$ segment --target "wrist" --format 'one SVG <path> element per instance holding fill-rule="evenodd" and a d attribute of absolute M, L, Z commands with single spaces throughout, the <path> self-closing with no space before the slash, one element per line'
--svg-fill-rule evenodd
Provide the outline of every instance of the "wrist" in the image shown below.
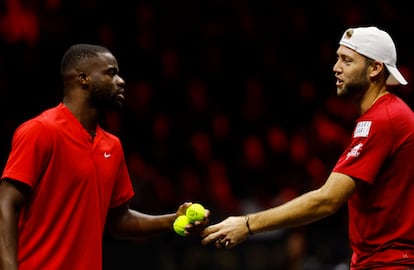
<path fill-rule="evenodd" d="M 249 220 L 250 219 L 249 215 L 246 215 L 245 218 L 245 223 L 249 234 L 252 235 L 253 235 L 253 233 L 250 227 Z"/>
<path fill-rule="evenodd" d="M 174 231 L 174 223 L 178 216 L 179 216 L 176 212 L 174 215 L 173 213 L 170 217 L 169 224 L 170 222 L 170 229 Z"/>

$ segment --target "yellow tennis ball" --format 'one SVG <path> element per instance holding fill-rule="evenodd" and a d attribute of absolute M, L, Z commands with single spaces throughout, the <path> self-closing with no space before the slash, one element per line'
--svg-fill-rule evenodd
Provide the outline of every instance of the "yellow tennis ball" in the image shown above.
<path fill-rule="evenodd" d="M 173 228 L 174 230 L 178 235 L 185 236 L 185 227 L 190 223 L 189 218 L 185 215 L 179 215 L 175 220 L 173 224 Z"/>
<path fill-rule="evenodd" d="M 186 215 L 191 223 L 193 223 L 196 221 L 200 221 L 204 219 L 205 211 L 205 209 L 201 204 L 197 203 L 193 203 L 188 207 L 186 211 Z"/>

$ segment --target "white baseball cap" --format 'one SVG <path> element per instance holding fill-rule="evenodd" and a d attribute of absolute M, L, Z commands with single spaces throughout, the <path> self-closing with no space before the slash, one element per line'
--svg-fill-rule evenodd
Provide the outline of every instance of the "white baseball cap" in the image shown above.
<path fill-rule="evenodd" d="M 385 84 L 392 85 L 397 85 L 399 84 L 406 85 L 407 82 L 396 66 L 397 57 L 396 50 L 393 40 L 388 33 L 375 27 L 371 26 L 367 27 L 350 28 L 345 31 L 339 43 L 371 59 L 381 61 L 386 67 L 390 73 L 390 75 Z"/>

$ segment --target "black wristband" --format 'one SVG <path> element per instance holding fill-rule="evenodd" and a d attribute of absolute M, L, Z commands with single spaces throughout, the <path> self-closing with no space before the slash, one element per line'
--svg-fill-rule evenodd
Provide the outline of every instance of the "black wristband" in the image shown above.
<path fill-rule="evenodd" d="M 250 228 L 249 223 L 249 216 L 247 215 L 246 214 L 245 219 L 246 226 L 250 235 L 253 235 L 253 233 Z"/>

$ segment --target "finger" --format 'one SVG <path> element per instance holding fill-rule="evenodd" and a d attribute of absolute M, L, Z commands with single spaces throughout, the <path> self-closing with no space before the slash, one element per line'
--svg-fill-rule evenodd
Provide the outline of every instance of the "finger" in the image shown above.
<path fill-rule="evenodd" d="M 202 226 L 206 225 L 209 221 L 209 220 L 208 218 L 204 218 L 203 220 L 198 221 L 198 220 L 193 223 L 193 225 L 198 226 Z"/>
<path fill-rule="evenodd" d="M 201 232 L 201 236 L 204 237 L 205 237 L 219 231 L 219 227 L 215 225 L 211 225 L 204 228 L 205 229 Z"/>
<path fill-rule="evenodd" d="M 215 246 L 218 248 L 220 248 L 227 247 L 229 245 L 230 241 L 228 240 L 226 240 L 222 238 L 219 239 L 218 238 L 215 242 Z"/>
<path fill-rule="evenodd" d="M 205 245 L 209 244 L 210 243 L 214 242 L 223 238 L 223 235 L 219 235 L 221 234 L 217 232 L 215 233 L 213 233 L 206 236 L 204 238 L 202 241 L 202 244 Z"/>
<path fill-rule="evenodd" d="M 196 223 L 204 224 L 207 224 L 209 222 L 210 212 L 208 209 L 205 209 L 205 211 L 203 219 L 204 220 L 196 221 Z"/>
<path fill-rule="evenodd" d="M 221 239 L 220 241 L 221 247 L 229 248 L 230 246 L 230 242 L 231 244 L 230 240 Z"/>
<path fill-rule="evenodd" d="M 218 248 L 221 248 L 222 246 L 222 245 L 219 239 L 218 238 L 215 242 L 215 246 Z"/>
<path fill-rule="evenodd" d="M 181 204 L 178 209 L 176 213 L 177 216 L 181 215 L 185 215 L 186 213 L 186 209 L 193 203 L 189 202 L 185 202 Z"/>

